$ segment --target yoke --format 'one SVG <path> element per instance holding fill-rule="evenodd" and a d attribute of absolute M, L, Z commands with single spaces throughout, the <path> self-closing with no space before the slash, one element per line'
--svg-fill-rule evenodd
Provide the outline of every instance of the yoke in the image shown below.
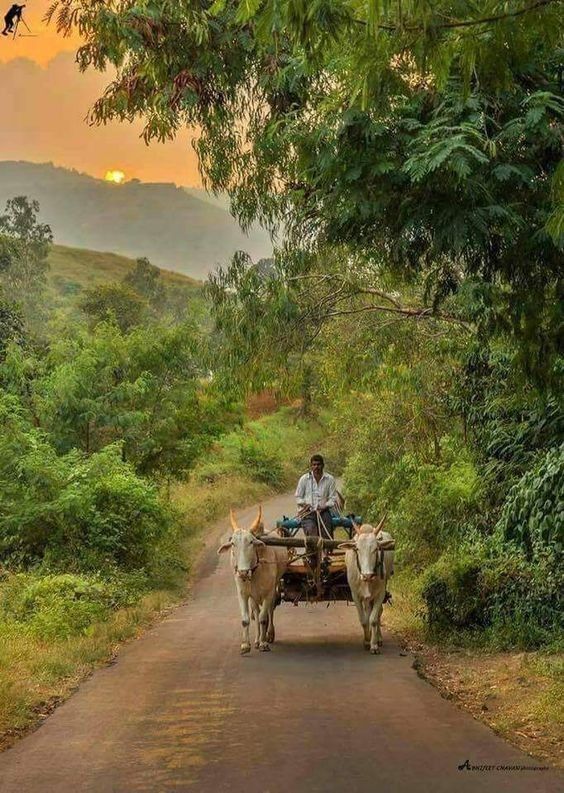
<path fill-rule="evenodd" d="M 351 601 L 352 597 L 346 574 L 345 549 L 338 548 L 342 543 L 350 539 L 355 524 L 361 524 L 361 519 L 354 516 L 337 516 L 332 519 L 334 528 L 343 527 L 349 536 L 342 539 L 332 539 L 315 536 L 295 537 L 301 525 L 300 518 L 289 518 L 285 517 L 277 523 L 277 528 L 285 534 L 290 532 L 291 536 L 262 535 L 260 539 L 268 546 L 286 547 L 290 552 L 290 558 L 288 566 L 280 581 L 280 600 L 298 605 L 299 602 L 320 602 Z M 395 549 L 395 541 L 391 539 L 380 544 L 380 552 Z M 299 548 L 305 550 L 305 554 L 299 555 L 291 552 Z"/>

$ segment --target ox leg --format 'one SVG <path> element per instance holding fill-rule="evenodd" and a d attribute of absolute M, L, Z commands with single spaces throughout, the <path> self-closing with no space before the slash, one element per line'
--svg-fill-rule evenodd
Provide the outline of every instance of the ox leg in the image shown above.
<path fill-rule="evenodd" d="M 270 644 L 274 642 L 275 638 L 274 619 L 274 615 L 275 607 L 274 604 L 269 613 L 269 618 L 267 630 L 266 635 L 266 641 Z"/>
<path fill-rule="evenodd" d="M 380 654 L 380 646 L 378 640 L 380 615 L 382 611 L 383 601 L 385 594 L 385 589 L 383 588 L 381 592 L 374 599 L 370 617 L 370 652 L 373 654 Z M 380 643 L 381 641 L 381 633 L 380 635 Z"/>
<path fill-rule="evenodd" d="M 381 629 L 381 618 L 383 611 L 383 605 L 381 605 L 379 611 L 377 622 L 377 644 L 379 648 L 383 645 L 383 641 Z"/>
<path fill-rule="evenodd" d="M 251 650 L 249 631 L 250 616 L 249 609 L 249 598 L 238 590 L 238 595 L 241 615 L 242 623 L 242 631 L 241 654 L 249 653 Z"/>
<path fill-rule="evenodd" d="M 368 650 L 370 647 L 370 635 L 368 613 L 363 601 L 360 598 L 353 595 L 353 599 L 358 613 L 359 620 L 363 630 L 364 640 L 364 648 Z"/>
<path fill-rule="evenodd" d="M 251 615 L 251 619 L 255 622 L 255 648 L 259 649 L 260 639 L 259 610 L 257 604 L 253 598 L 249 598 Z"/>
<path fill-rule="evenodd" d="M 260 606 L 259 615 L 260 636 L 259 645 L 259 651 L 266 652 L 270 650 L 270 649 L 267 639 L 267 633 L 269 622 L 269 616 L 273 606 L 273 598 L 266 600 L 264 600 Z"/>

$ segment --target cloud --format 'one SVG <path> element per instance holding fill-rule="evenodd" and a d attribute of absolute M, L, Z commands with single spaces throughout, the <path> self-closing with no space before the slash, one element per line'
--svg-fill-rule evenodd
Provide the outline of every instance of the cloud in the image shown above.
<path fill-rule="evenodd" d="M 123 170 L 128 178 L 136 177 L 146 181 L 168 181 L 191 186 L 198 185 L 197 158 L 190 145 L 191 137 L 187 129 L 173 142 L 163 144 L 155 143 L 147 147 L 140 138 L 141 124 L 112 123 L 102 127 L 90 127 L 84 120 L 90 107 L 103 90 L 108 80 L 107 76 L 91 70 L 82 74 L 78 71 L 73 53 L 59 53 L 44 67 L 27 58 L 18 58 L 0 64 L 0 80 L 3 87 L 2 112 L 0 123 L 0 160 L 27 160 L 35 162 L 51 162 L 102 177 L 106 170 L 116 168 Z"/>

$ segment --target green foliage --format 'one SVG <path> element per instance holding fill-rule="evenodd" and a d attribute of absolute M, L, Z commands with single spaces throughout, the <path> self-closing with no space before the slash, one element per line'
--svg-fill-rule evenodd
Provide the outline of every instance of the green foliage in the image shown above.
<path fill-rule="evenodd" d="M 459 641 L 466 633 L 470 639 L 497 649 L 507 649 L 511 647 L 532 648 L 549 644 L 562 634 L 564 627 L 562 620 L 562 595 L 564 580 L 559 556 L 546 547 L 533 563 L 517 548 L 498 542 L 496 538 L 485 541 L 477 535 L 472 535 L 459 548 L 451 547 L 422 576 L 420 586 L 430 630 L 433 635 L 458 636 Z"/>
<path fill-rule="evenodd" d="M 165 327 L 155 325 L 137 328 L 126 334 L 113 324 L 101 323 L 90 333 L 85 331 L 53 342 L 43 376 L 36 379 L 33 387 L 32 408 L 38 413 L 42 425 L 52 436 L 56 446 L 62 453 L 76 447 L 89 454 L 117 441 L 121 442 L 123 458 L 132 462 L 140 473 L 164 476 L 181 476 L 229 420 L 230 402 L 209 383 L 202 382 L 206 364 L 205 343 L 199 331 L 190 324 Z"/>
<path fill-rule="evenodd" d="M 465 544 L 464 550 L 453 551 L 445 555 L 427 570 L 422 583 L 422 597 L 426 606 L 428 623 L 433 631 L 451 632 L 462 629 L 483 628 L 487 621 L 486 598 L 481 586 L 481 575 L 483 556 L 481 546 L 477 544 L 473 547 Z"/>
<path fill-rule="evenodd" d="M 64 640 L 73 636 L 87 634 L 91 624 L 106 620 L 112 610 L 134 604 L 147 586 L 146 581 L 138 576 L 123 574 L 113 578 L 103 578 L 99 575 L 81 575 L 68 573 L 56 574 L 16 573 L 7 576 L 0 586 L 0 620 L 6 628 L 13 626 L 25 635 L 45 641 Z"/>
<path fill-rule="evenodd" d="M 130 465 L 123 462 L 120 449 L 114 445 L 88 457 L 74 450 L 60 457 L 42 432 L 30 426 L 15 398 L 5 397 L 1 401 L 0 424 L 2 431 L 0 438 L 0 545 L 3 559 L 26 564 L 48 558 L 60 564 L 63 559 L 68 569 L 99 569 L 105 566 L 117 565 L 127 569 L 141 568 L 148 564 L 157 540 L 173 526 L 173 516 L 160 499 L 156 488 L 137 476 Z"/>
<path fill-rule="evenodd" d="M 28 322 L 37 329 L 43 314 L 43 307 L 40 301 L 46 285 L 46 277 L 48 269 L 47 256 L 53 237 L 49 226 L 38 222 L 39 203 L 22 196 L 8 200 L 4 214 L 0 216 L 0 286 L 9 300 L 19 303 Z"/>
<path fill-rule="evenodd" d="M 262 447 L 252 436 L 241 439 L 240 456 L 242 466 L 248 470 L 252 478 L 274 487 L 279 486 L 283 480 L 283 469 L 282 464 L 276 453 L 270 452 Z"/>
<path fill-rule="evenodd" d="M 355 254 L 381 264 L 370 285 L 379 290 L 382 272 L 424 279 L 433 311 L 470 279 L 480 282 L 488 316 L 474 310 L 471 319 L 484 334 L 509 335 L 519 343 L 523 367 L 541 383 L 547 382 L 561 343 L 561 180 L 557 169 L 561 159 L 561 8 L 555 0 L 509 9 L 498 0 L 370 3 L 330 0 L 304 4 L 274 0 L 239 4 L 218 1 L 209 8 L 191 0 L 178 5 L 137 7 L 133 0 L 101 11 L 87 0 L 56 0 L 50 13 L 57 13 L 59 28 L 68 32 L 77 24 L 85 40 L 77 55 L 81 68 L 115 66 L 116 76 L 93 108 L 94 122 L 140 117 L 145 124 L 145 140 L 171 138 L 186 125 L 199 130 L 197 146 L 203 178 L 212 189 L 229 191 L 235 213 L 247 225 L 257 218 L 283 227 L 293 246 L 331 255 L 335 245 L 344 246 L 343 269 Z"/>
<path fill-rule="evenodd" d="M 564 445 L 552 449 L 541 455 L 534 466 L 524 474 L 520 481 L 513 486 L 509 493 L 500 518 L 498 529 L 506 542 L 514 542 L 525 549 L 529 558 L 538 558 L 548 546 L 554 545 L 557 552 L 561 554 L 564 537 Z"/>
<path fill-rule="evenodd" d="M 104 321 L 115 321 L 120 329 L 124 332 L 142 323 L 146 313 L 147 303 L 145 299 L 132 288 L 124 284 L 114 283 L 109 283 L 92 288 L 86 291 L 80 302 L 80 307 L 90 318 L 94 325 Z"/>
<path fill-rule="evenodd" d="M 561 444 L 564 437 L 564 414 L 561 401 L 556 398 L 548 399 L 537 391 L 517 373 L 512 365 L 511 348 L 498 347 L 494 350 L 474 342 L 461 362 L 461 368 L 454 383 L 450 401 L 451 408 L 462 416 L 465 429 L 480 463 L 492 504 L 501 505 L 509 490 L 535 462 L 539 454 Z"/>
<path fill-rule="evenodd" d="M 12 302 L 4 299 L 0 290 L 0 364 L 3 362 L 6 356 L 8 346 L 12 343 L 23 344 L 25 337 L 24 323 L 21 313 L 16 305 Z"/>
<path fill-rule="evenodd" d="M 221 437 L 210 451 L 209 460 L 206 456 L 198 462 L 192 474 L 192 481 L 197 488 L 203 486 L 219 486 L 230 477 L 241 478 L 269 486 L 270 490 L 295 487 L 298 473 L 303 473 L 310 456 L 326 433 L 326 415 L 316 421 L 304 421 L 290 408 L 283 409 L 254 421 L 241 421 L 242 425 Z M 334 459 L 328 459 L 328 465 L 334 469 Z"/>
<path fill-rule="evenodd" d="M 123 279 L 124 283 L 144 298 L 153 309 L 158 309 L 164 301 L 166 293 L 165 287 L 161 280 L 161 274 L 159 268 L 151 264 L 147 258 L 143 257 L 136 260 L 135 268 L 127 274 Z"/>
<path fill-rule="evenodd" d="M 0 216 L 0 233 L 19 240 L 31 247 L 38 258 L 45 258 L 48 252 L 48 247 L 54 238 L 49 224 L 38 223 L 39 203 L 35 200 L 31 200 L 24 196 L 19 196 L 7 201 L 4 214 Z"/>

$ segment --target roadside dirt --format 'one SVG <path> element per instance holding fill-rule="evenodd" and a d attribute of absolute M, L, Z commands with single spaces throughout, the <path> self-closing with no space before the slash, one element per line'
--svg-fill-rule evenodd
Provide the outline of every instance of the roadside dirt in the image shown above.
<path fill-rule="evenodd" d="M 451 700 L 525 752 L 546 760 L 556 767 L 564 768 L 564 726 L 562 720 L 562 705 L 560 704 L 560 723 L 553 714 L 546 719 L 546 708 L 557 710 L 554 679 L 537 666 L 538 657 L 536 653 L 495 653 L 482 654 L 466 650 L 447 652 L 431 645 L 411 644 L 409 649 L 415 654 L 415 667 L 419 675 L 436 687 L 444 698 Z M 562 696 L 564 685 L 561 681 L 560 690 Z"/>

